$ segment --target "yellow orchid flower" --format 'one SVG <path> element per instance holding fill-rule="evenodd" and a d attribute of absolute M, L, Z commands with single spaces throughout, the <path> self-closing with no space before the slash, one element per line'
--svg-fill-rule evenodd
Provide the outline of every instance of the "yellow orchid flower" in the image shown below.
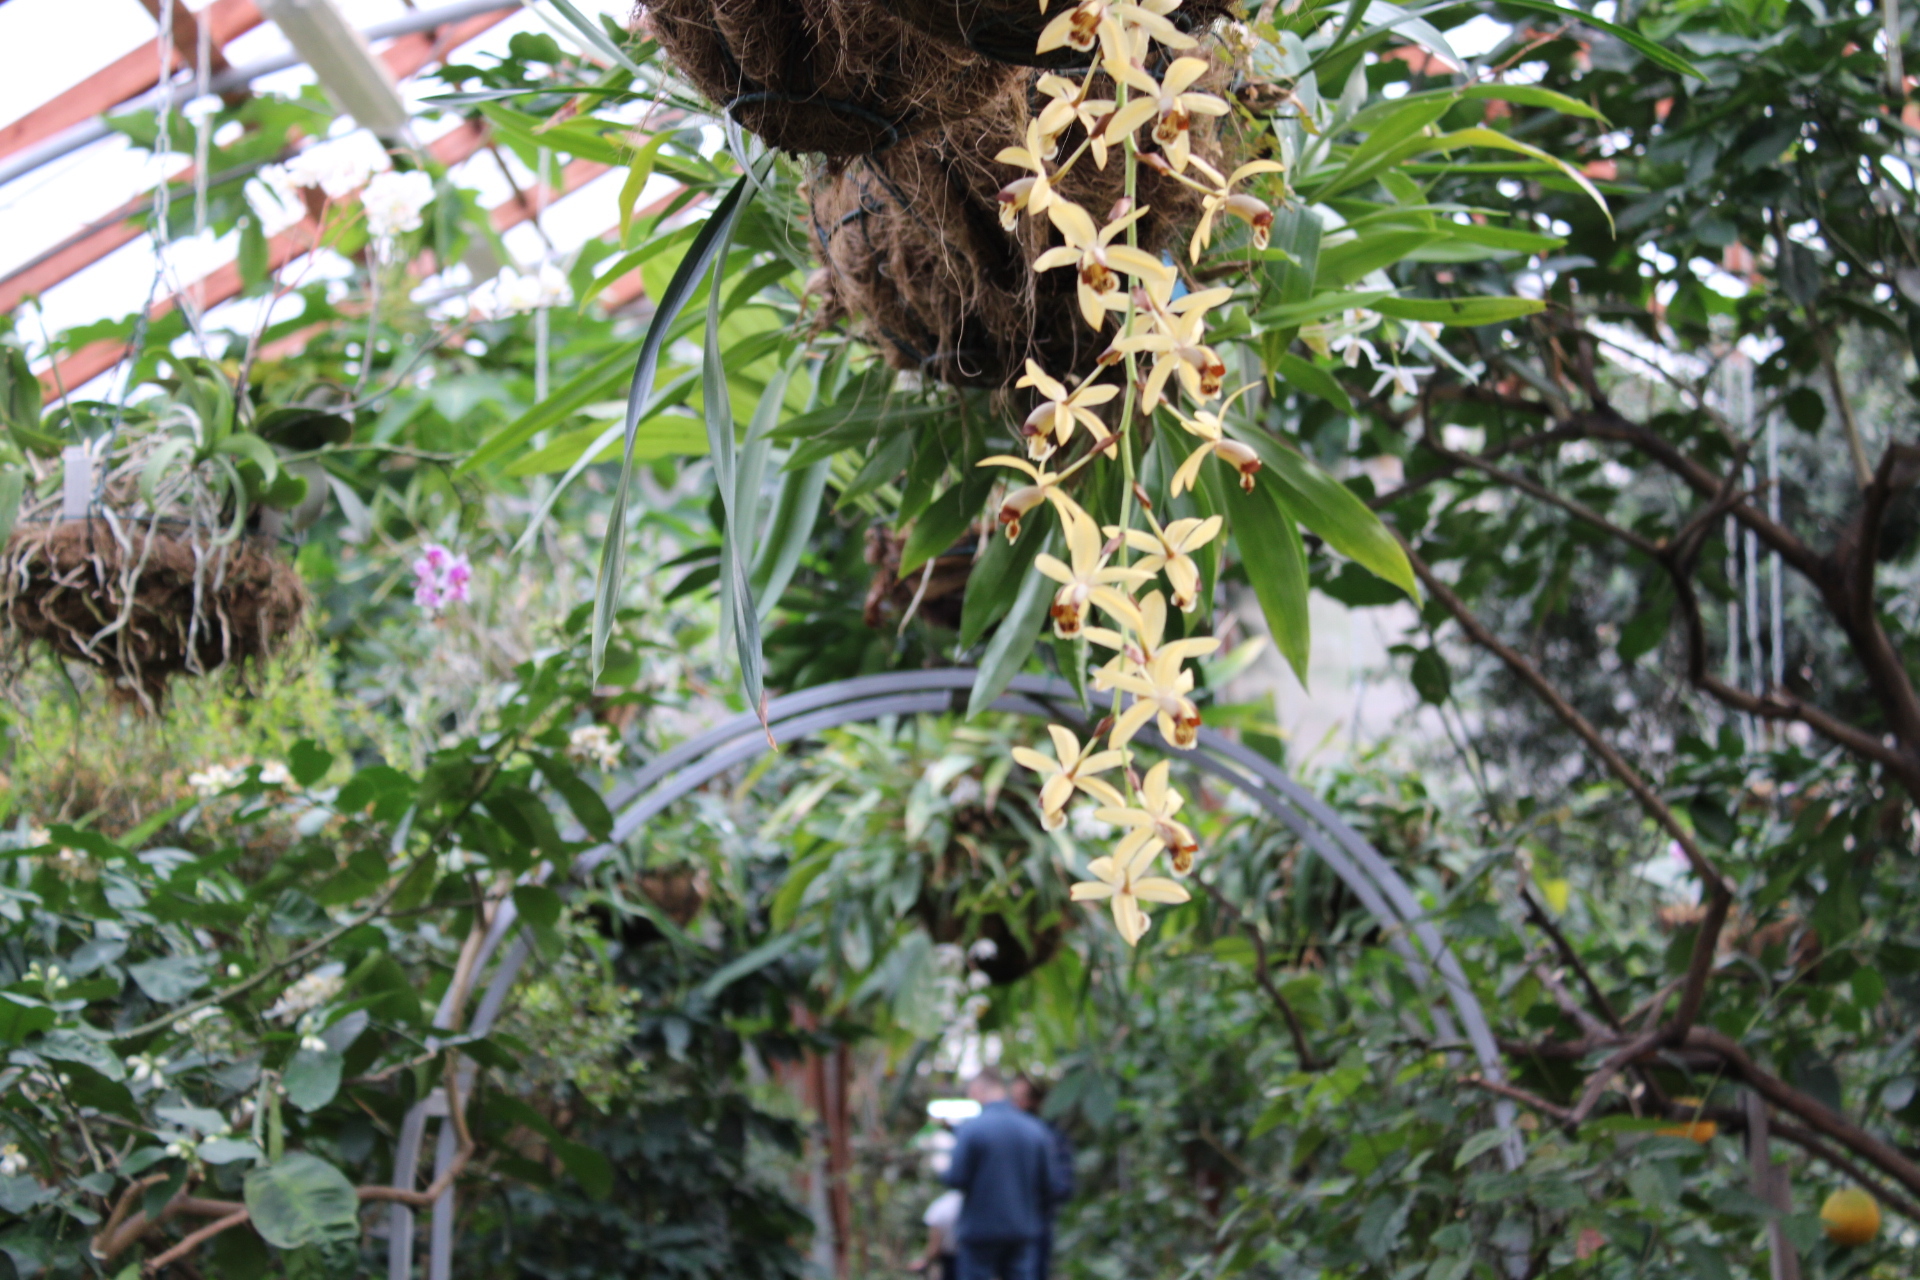
<path fill-rule="evenodd" d="M 1184 430 L 1204 442 L 1178 468 L 1169 485 L 1170 492 L 1174 497 L 1196 486 L 1201 465 L 1209 454 L 1216 454 L 1239 472 L 1241 487 L 1250 492 L 1254 485 L 1254 477 L 1263 465 L 1257 453 L 1247 445 L 1226 438 L 1224 418 L 1232 403 L 1255 385 L 1250 383 L 1229 396 L 1217 410 L 1199 409 L 1192 418 L 1176 414 Z"/>
<path fill-rule="evenodd" d="M 1158 117 L 1152 134 L 1174 171 L 1185 171 L 1191 152 L 1190 130 L 1194 114 L 1218 116 L 1228 113 L 1228 104 L 1217 96 L 1189 91 L 1192 85 L 1209 70 L 1206 61 L 1193 56 L 1176 59 L 1158 82 L 1137 65 L 1128 65 L 1123 78 L 1141 94 L 1116 112 L 1106 129 L 1106 141 L 1111 144 L 1133 134 L 1143 123 Z"/>
<path fill-rule="evenodd" d="M 1124 765 L 1124 753 L 1112 750 L 1096 751 L 1093 739 L 1083 746 L 1072 732 L 1060 725 L 1048 725 L 1056 755 L 1049 757 L 1028 747 L 1015 747 L 1012 752 L 1015 761 L 1046 778 L 1040 794 L 1043 827 L 1048 830 L 1059 830 L 1066 822 L 1065 808 L 1076 791 L 1084 792 L 1105 806 L 1124 805 L 1124 799 L 1116 788 L 1094 776 Z"/>
<path fill-rule="evenodd" d="M 1200 573 L 1191 553 L 1212 541 L 1220 533 L 1223 517 L 1216 515 L 1205 519 L 1193 518 L 1178 519 L 1155 531 L 1109 527 L 1104 531 L 1110 539 L 1122 536 L 1132 549 L 1146 553 L 1133 567 L 1150 574 L 1164 572 L 1171 590 L 1171 603 L 1184 612 L 1195 608 Z"/>
<path fill-rule="evenodd" d="M 1036 82 L 1035 90 L 1050 99 L 1037 117 L 1041 135 L 1047 139 L 1054 139 L 1077 122 L 1087 135 L 1096 167 L 1104 169 L 1108 156 L 1108 143 L 1101 125 L 1113 113 L 1116 103 L 1110 99 L 1085 98 L 1091 81 L 1079 84 L 1057 74 L 1047 73 Z"/>
<path fill-rule="evenodd" d="M 1132 603 L 1114 584 L 1134 586 L 1149 580 L 1153 574 L 1139 568 L 1109 567 L 1097 523 L 1076 506 L 1060 506 L 1071 565 L 1043 552 L 1035 559 L 1035 567 L 1047 577 L 1062 584 L 1050 609 L 1055 636 L 1069 640 L 1081 634 L 1090 602 L 1110 613 L 1129 615 Z"/>
<path fill-rule="evenodd" d="M 1284 166 L 1273 160 L 1255 160 L 1242 165 L 1224 179 L 1196 158 L 1193 163 L 1215 180 L 1215 187 L 1203 198 L 1202 215 L 1190 241 L 1190 255 L 1196 259 L 1210 246 L 1215 217 L 1224 212 L 1246 221 L 1252 230 L 1252 242 L 1256 249 L 1263 250 L 1269 246 L 1273 212 L 1265 203 L 1249 195 L 1234 192 L 1233 188 L 1246 179 L 1259 174 L 1283 171 Z"/>
<path fill-rule="evenodd" d="M 1120 388 L 1112 384 L 1084 383 L 1070 393 L 1064 384 L 1045 373 L 1037 362 L 1030 358 L 1026 362 L 1026 373 L 1015 385 L 1036 388 L 1044 399 L 1028 416 L 1022 427 L 1031 458 L 1042 461 L 1070 441 L 1076 424 L 1083 425 L 1096 441 L 1106 436 L 1105 425 L 1093 409 L 1119 396 Z"/>
<path fill-rule="evenodd" d="M 1063 478 L 1060 474 L 1041 470 L 1025 460 L 1009 455 L 995 455 L 981 460 L 979 466 L 1006 466 L 1016 469 L 1030 478 L 1031 484 L 1009 489 L 1003 499 L 997 520 L 1006 530 L 1009 543 L 1018 539 L 1022 518 L 1045 500 L 1053 500 L 1065 514 L 1066 510 L 1079 511 L 1078 506 L 1056 488 Z"/>
<path fill-rule="evenodd" d="M 1093 328 L 1101 328 L 1112 298 L 1124 305 L 1125 295 L 1120 292 L 1119 276 L 1123 273 L 1154 285 L 1163 282 L 1170 292 L 1174 272 L 1142 249 L 1112 242 L 1148 210 L 1141 206 L 1099 230 L 1085 208 L 1059 198 L 1048 205 L 1048 214 L 1066 243 L 1043 252 L 1033 265 L 1037 272 L 1072 265 L 1078 272 L 1078 298 L 1082 314 Z"/>
<path fill-rule="evenodd" d="M 1047 160 L 1053 149 L 1042 133 L 1039 120 L 1030 120 L 1027 127 L 1025 145 L 1006 146 L 996 156 L 996 161 L 1026 170 L 1026 175 L 1011 182 L 1001 189 L 997 197 L 1001 225 L 1008 230 L 1015 229 L 1021 210 L 1028 210 L 1035 214 L 1045 211 L 1058 198 L 1051 187 Z"/>
<path fill-rule="evenodd" d="M 1158 590 L 1145 594 L 1126 611 L 1108 611 L 1113 618 L 1128 630 L 1126 635 L 1108 628 L 1089 626 L 1084 630 L 1088 641 L 1116 651 L 1115 657 L 1094 672 L 1094 688 L 1099 692 L 1109 692 L 1118 687 L 1118 678 L 1123 675 L 1143 673 L 1146 666 L 1165 650 L 1170 650 L 1178 660 L 1208 656 L 1217 650 L 1220 641 L 1213 637 L 1194 637 L 1174 641 L 1164 646 L 1162 640 L 1168 615 L 1165 597 Z"/>
<path fill-rule="evenodd" d="M 1117 749 L 1126 745 L 1150 719 L 1156 719 L 1161 736 L 1169 746 L 1184 750 L 1194 747 L 1202 720 L 1198 708 L 1187 695 L 1194 686 L 1194 674 L 1182 666 L 1184 658 L 1212 653 L 1220 641 L 1215 637 L 1197 637 L 1163 644 L 1144 664 L 1110 679 L 1113 687 L 1133 695 L 1136 701 L 1117 717 L 1109 736 L 1109 745 Z"/>
<path fill-rule="evenodd" d="M 1171 880 L 1141 874 L 1150 866 L 1160 847 L 1149 834 L 1137 830 L 1123 840 L 1114 854 L 1090 861 L 1088 871 L 1096 879 L 1074 883 L 1069 892 L 1074 901 L 1110 900 L 1116 928 L 1128 945 L 1136 945 L 1151 924 L 1140 903 L 1180 904 L 1191 898 L 1186 888 Z"/>
<path fill-rule="evenodd" d="M 1142 782 L 1137 804 L 1100 808 L 1094 815 L 1102 821 L 1128 827 L 1135 832 L 1149 832 L 1154 840 L 1168 850 L 1176 873 L 1184 874 L 1190 870 L 1198 845 L 1192 829 L 1173 818 L 1185 801 L 1169 784 L 1171 762 L 1163 760 L 1151 768 Z"/>

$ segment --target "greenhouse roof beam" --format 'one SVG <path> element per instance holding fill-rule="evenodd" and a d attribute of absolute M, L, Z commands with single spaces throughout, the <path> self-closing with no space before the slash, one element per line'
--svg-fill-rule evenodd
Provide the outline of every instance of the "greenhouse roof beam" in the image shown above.
<path fill-rule="evenodd" d="M 150 43 L 132 51 L 24 115 L 0 127 L 0 160 L 80 126 L 155 88 L 158 83 L 158 60 Z M 219 46 L 260 25 L 263 19 L 252 0 L 216 0 L 203 11 L 213 44 Z"/>
<path fill-rule="evenodd" d="M 158 105 L 163 98 L 180 94 L 177 85 L 154 89 L 151 75 L 142 87 L 151 90 L 117 101 L 92 98 L 84 111 L 74 115 L 71 107 L 61 121 L 69 127 L 54 133 L 36 132 L 33 140 L 45 139 L 23 152 L 28 143 L 15 141 L 11 149 L 21 152 L 0 165 L 0 186 L 108 136 L 112 131 L 103 118 L 106 113 Z M 430 10 L 411 12 L 405 17 L 369 26 L 362 34 L 371 40 L 422 33 L 487 14 L 504 16 L 521 8 L 519 0 L 462 0 Z M 255 79 L 302 64 L 299 54 L 288 54 L 246 66 L 234 67 L 210 78 L 210 91 L 221 94 L 249 84 Z M 0 131 L 0 157 L 8 154 L 7 133 L 47 109 L 43 108 Z M 77 91 L 69 91 L 53 101 L 61 103 Z M 147 53 L 131 55 L 151 63 Z"/>
<path fill-rule="evenodd" d="M 197 69 L 199 61 L 200 28 L 195 15 L 182 0 L 172 0 L 171 34 L 175 49 L 187 67 Z M 218 34 L 210 29 L 208 33 L 208 68 L 216 73 L 229 67 L 222 48 L 224 42 Z M 161 18 L 161 0 L 140 0 L 143 5 L 158 22 Z"/>
<path fill-rule="evenodd" d="M 0 278 L 0 312 L 9 312 L 28 297 L 46 291 L 145 233 L 141 217 L 151 206 L 151 199 L 144 194 L 129 201 L 111 213 Z M 510 9 L 499 9 L 446 26 L 438 31 L 416 32 L 398 38 L 377 56 L 402 80 L 509 17 Z M 171 175 L 170 182 L 177 185 L 192 181 L 195 169 L 190 165 Z M 458 129 L 440 142 L 464 133 Z M 429 148 L 429 154 L 440 155 L 436 148 Z M 465 155 L 442 163 L 455 163 Z"/>

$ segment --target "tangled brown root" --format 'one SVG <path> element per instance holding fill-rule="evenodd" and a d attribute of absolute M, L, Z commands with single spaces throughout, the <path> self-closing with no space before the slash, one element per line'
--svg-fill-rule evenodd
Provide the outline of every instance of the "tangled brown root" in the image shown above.
<path fill-rule="evenodd" d="M 1092 56 L 1069 47 L 1042 54 L 1035 51 L 1045 27 L 1072 4 L 1072 0 L 1052 0 L 1043 8 L 1033 0 L 888 0 L 888 8 L 910 25 L 946 43 L 996 61 L 1025 66 L 1059 68 L 1087 65 Z M 1233 0 L 1188 0 L 1169 17 L 1184 31 L 1196 33 L 1234 10 Z"/>
<path fill-rule="evenodd" d="M 296 572 L 264 540 L 211 545 L 138 523 L 116 529 L 103 519 L 91 519 L 17 527 L 0 554 L 0 653 L 18 660 L 38 641 L 61 657 L 94 666 L 149 708 L 157 707 L 174 676 L 246 668 L 279 652 L 293 635 L 306 606 L 306 594 Z"/>
<path fill-rule="evenodd" d="M 901 22 L 881 0 L 643 0 L 635 12 L 635 22 L 650 32 L 689 81 L 740 125 L 782 151 L 844 157 L 886 150 L 911 135 L 968 115 L 1011 90 L 1017 72 L 943 43 Z"/>
<path fill-rule="evenodd" d="M 1024 217 L 1011 233 L 999 223 L 998 192 L 1020 172 L 994 159 L 1004 147 L 1022 144 L 1032 106 L 1025 94 L 1002 99 L 980 114 L 911 139 L 887 153 L 823 166 L 809 185 L 810 235 L 825 269 L 813 286 L 822 296 L 822 322 L 848 318 L 893 366 L 956 385 L 1002 387 L 1015 380 L 1031 357 L 1057 378 L 1079 377 L 1090 371 L 1112 336 L 1089 328 L 1079 313 L 1072 269 L 1036 273 L 1030 265 L 1054 236 L 1044 219 Z M 1152 254 L 1177 251 L 1201 212 L 1202 196 L 1190 187 L 1143 164 L 1137 171 L 1136 196 L 1150 211 L 1138 224 L 1138 245 Z M 1084 157 L 1057 183 L 1061 194 L 1103 220 L 1125 195 L 1125 166 L 1115 154 L 1103 170 Z M 1193 153 L 1218 168 L 1227 150 L 1221 130 L 1202 117 L 1192 133 Z M 1077 127 L 1061 138 L 1060 155 L 1072 155 L 1082 138 Z"/>

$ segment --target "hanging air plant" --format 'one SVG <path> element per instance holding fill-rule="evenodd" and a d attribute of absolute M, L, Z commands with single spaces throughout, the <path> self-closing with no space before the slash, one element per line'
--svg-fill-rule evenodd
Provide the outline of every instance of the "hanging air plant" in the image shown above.
<path fill-rule="evenodd" d="M 324 502 L 324 489 L 309 491 L 319 472 L 285 460 L 285 452 L 343 442 L 351 430 L 346 420 L 322 409 L 286 407 L 259 412 L 250 426 L 241 423 L 232 386 L 216 364 L 195 358 L 178 362 L 161 395 L 130 405 L 118 420 L 77 405 L 41 419 L 36 386 L 20 351 L 8 350 L 5 406 L 11 456 L 0 459 L 0 664 L 17 668 L 39 647 L 102 672 L 119 692 L 153 709 L 174 677 L 244 669 L 281 651 L 295 634 L 306 605 L 305 589 L 278 546 L 286 512 Z"/>

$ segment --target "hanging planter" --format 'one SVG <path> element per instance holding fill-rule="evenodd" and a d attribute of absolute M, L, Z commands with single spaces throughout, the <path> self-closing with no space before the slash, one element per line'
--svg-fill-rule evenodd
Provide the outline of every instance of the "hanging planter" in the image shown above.
<path fill-rule="evenodd" d="M 811 237 L 823 267 L 811 286 L 821 299 L 820 323 L 848 320 L 893 366 L 958 386 L 1004 387 L 1018 378 L 1030 357 L 1057 376 L 1078 376 L 1090 371 L 1110 341 L 1080 320 L 1073 271 L 1036 272 L 1031 264 L 1048 245 L 1049 230 L 1041 220 L 1023 219 L 1010 231 L 1001 221 L 1000 191 L 1022 171 L 996 158 L 1007 148 L 1024 146 L 1031 113 L 1026 93 L 1001 98 L 979 114 L 907 141 L 887 153 L 823 164 L 808 186 Z M 1142 166 L 1135 195 L 1148 212 L 1137 224 L 1139 247 L 1155 255 L 1184 248 L 1184 238 L 1201 216 L 1202 195 L 1173 177 Z M 1069 201 L 1102 215 L 1125 195 L 1123 165 L 1111 158 L 1104 170 L 1083 159 L 1059 180 L 1058 191 Z M 1231 129 L 1200 117 L 1187 142 L 1192 154 L 1219 169 L 1230 149 Z M 1061 138 L 1059 155 L 1073 155 L 1085 133 L 1076 125 Z"/>
<path fill-rule="evenodd" d="M 236 426 L 233 391 L 215 365 L 198 360 L 184 361 L 170 397 L 129 408 L 122 426 L 63 447 L 60 435 L 41 432 L 37 418 L 23 432 L 35 453 L 8 470 L 22 493 L 0 555 L 0 663 L 17 669 L 39 648 L 98 670 L 122 694 L 153 710 L 175 677 L 245 670 L 284 650 L 297 633 L 306 605 L 305 589 L 279 546 L 284 511 L 307 504 L 309 476 L 280 462 L 280 447 L 306 447 L 345 438 L 347 422 L 320 409 L 279 409 L 262 414 L 251 431 Z M 20 401 L 15 397 L 8 422 L 16 439 L 23 437 Z"/>
<path fill-rule="evenodd" d="M 914 134 L 973 113 L 1006 91 L 1017 73 L 912 29 L 876 0 L 643 0 L 635 14 L 637 24 L 656 39 L 680 72 L 731 119 L 778 150 L 846 157 L 888 150 Z"/>
<path fill-rule="evenodd" d="M 999 62 L 1023 66 L 1059 69 L 1089 65 L 1094 55 L 1071 44 L 1058 44 L 1044 53 L 1037 49 L 1050 25 L 1078 7 L 1061 0 L 1042 5 L 1032 0 L 890 0 L 888 8 L 911 26 L 946 43 Z M 1188 34 L 1196 34 L 1233 10 L 1232 0 L 1188 0 L 1168 16 L 1175 27 Z"/>

